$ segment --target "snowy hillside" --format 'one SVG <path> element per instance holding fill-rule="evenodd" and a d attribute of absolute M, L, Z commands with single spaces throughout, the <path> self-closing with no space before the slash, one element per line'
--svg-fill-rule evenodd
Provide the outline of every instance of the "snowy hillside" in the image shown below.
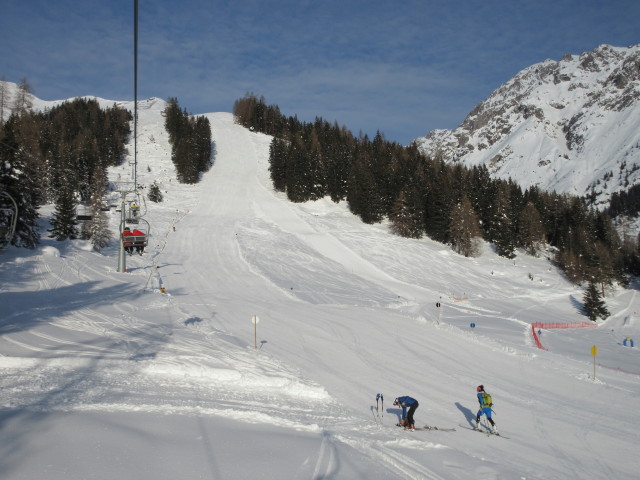
<path fill-rule="evenodd" d="M 5 105 L 2 110 L 3 116 L 3 120 L 7 120 L 14 109 L 14 104 L 19 93 L 19 89 L 18 85 L 12 82 L 0 81 L 1 86 L 4 90 L 4 99 Z M 48 101 L 37 98 L 37 93 L 28 95 L 33 111 L 44 111 L 48 109 L 52 109 L 66 102 L 75 100 L 74 98 L 68 99 Z M 108 108 L 114 105 L 121 105 L 125 104 L 133 108 L 133 102 L 123 102 L 103 99 L 98 97 L 90 96 L 78 97 L 97 101 L 102 108 Z M 149 99 L 143 102 L 139 102 L 139 108 L 143 108 L 143 103 L 148 103 L 157 99 Z"/>
<path fill-rule="evenodd" d="M 467 165 L 486 165 L 494 176 L 505 179 L 512 178 L 524 188 L 535 185 L 543 189 L 583 196 L 595 190 L 600 204 L 607 202 L 611 193 L 625 190 L 640 182 L 640 45 L 624 48 L 603 45 L 591 52 L 566 56 L 560 61 L 547 60 L 523 70 L 499 88 L 487 99 L 479 104 L 456 130 L 437 130 L 416 141 L 427 154 L 434 155 L 439 152 L 449 161 L 460 161 Z"/>
<path fill-rule="evenodd" d="M 595 328 L 551 329 L 536 327 L 545 350 L 536 347 L 530 325 L 535 322 L 581 323 L 581 293 L 544 259 L 521 256 L 508 261 L 485 247 L 481 257 L 467 259 L 428 239 L 414 240 L 390 235 L 386 224 L 366 225 L 350 214 L 345 205 L 326 200 L 294 205 L 270 187 L 267 165 L 270 138 L 235 125 L 230 113 L 209 114 L 215 143 L 215 164 L 198 185 L 177 185 L 161 113 L 165 102 L 154 99 L 141 103 L 138 150 L 140 184 L 160 183 L 165 202 L 147 204 L 151 238 L 145 255 L 127 257 L 127 273 L 117 273 L 116 246 L 97 254 L 83 241 L 56 242 L 44 236 L 37 251 L 12 248 L 0 253 L 0 473 L 3 480 L 48 479 L 367 479 L 633 479 L 640 469 L 637 448 L 640 438 L 635 417 L 640 389 L 640 296 L 637 289 L 609 292 L 606 300 L 613 317 Z M 495 419 L 505 439 L 468 430 L 477 412 L 476 386 L 482 382 L 494 397 Z M 418 398 L 417 423 L 456 428 L 455 432 L 421 431 L 409 433 L 394 426 L 401 412 L 391 402 L 400 394 Z M 113 181 L 129 180 L 132 167 L 127 163 L 109 172 Z M 116 231 L 120 214 L 112 210 L 111 226 Z M 377 412 L 375 394 L 384 393 L 384 403 Z M 599 348 L 595 363 L 590 353 L 593 344 Z"/>

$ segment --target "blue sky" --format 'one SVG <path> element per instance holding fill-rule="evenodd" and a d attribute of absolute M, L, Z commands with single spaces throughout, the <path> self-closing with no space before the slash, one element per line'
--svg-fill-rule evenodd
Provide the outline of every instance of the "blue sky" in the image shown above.
<path fill-rule="evenodd" d="M 139 0 L 138 99 L 178 97 L 179 104 L 193 114 L 233 110 L 233 102 L 248 92 L 264 96 L 268 104 L 278 104 L 282 112 L 310 122 L 317 116 L 371 136 L 379 129 L 387 139 L 405 144 L 435 128 L 456 128 L 475 105 L 524 67 L 549 59 L 560 60 L 565 53 L 578 54 L 604 44 L 623 46 L 640 44 L 640 2 L 636 0 L 439 1 L 431 0 L 260 1 L 256 0 Z M 89 94 L 112 100 L 133 100 L 133 0 L 25 0 L 5 2 L 0 11 L 0 77 L 17 83 L 26 76 L 37 97 L 51 101 Z"/>

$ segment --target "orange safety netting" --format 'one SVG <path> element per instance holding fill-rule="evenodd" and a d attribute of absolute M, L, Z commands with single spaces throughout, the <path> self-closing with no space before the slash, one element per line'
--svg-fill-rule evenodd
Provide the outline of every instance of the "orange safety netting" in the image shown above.
<path fill-rule="evenodd" d="M 580 328 L 597 328 L 597 324 L 591 322 L 569 323 L 551 323 L 535 322 L 531 324 L 532 334 L 537 347 L 543 350 L 547 350 L 541 343 L 538 335 L 535 329 L 557 329 Z"/>

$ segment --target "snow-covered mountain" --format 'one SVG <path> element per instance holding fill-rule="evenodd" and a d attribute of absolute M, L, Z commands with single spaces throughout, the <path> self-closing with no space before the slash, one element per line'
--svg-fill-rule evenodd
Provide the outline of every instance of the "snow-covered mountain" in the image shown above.
<path fill-rule="evenodd" d="M 600 205 L 607 201 L 611 193 L 627 189 L 640 181 L 640 45 L 625 48 L 602 45 L 594 50 L 577 55 L 566 55 L 561 61 L 547 60 L 524 69 L 492 93 L 489 97 L 474 108 L 459 127 L 453 130 L 435 130 L 415 141 L 422 150 L 431 156 L 439 154 L 449 162 L 462 162 L 467 166 L 486 165 L 493 176 L 505 179 L 511 178 L 525 188 L 534 185 L 546 190 L 582 195 L 595 191 Z"/>

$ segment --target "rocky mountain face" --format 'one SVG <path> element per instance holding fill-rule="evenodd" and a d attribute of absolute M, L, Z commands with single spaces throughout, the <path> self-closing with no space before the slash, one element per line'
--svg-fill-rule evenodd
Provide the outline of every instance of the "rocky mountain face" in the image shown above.
<path fill-rule="evenodd" d="M 506 179 L 511 178 L 525 188 L 535 185 L 543 189 L 592 197 L 596 204 L 602 206 L 607 202 L 611 193 L 626 190 L 640 182 L 640 45 L 625 48 L 603 45 L 592 51 L 576 55 L 567 55 L 560 61 L 547 60 L 526 68 L 500 87 L 470 112 L 462 124 L 454 130 L 436 130 L 414 141 L 429 156 L 441 155 L 448 162 L 462 162 L 468 166 L 485 164 L 493 176 Z"/>

